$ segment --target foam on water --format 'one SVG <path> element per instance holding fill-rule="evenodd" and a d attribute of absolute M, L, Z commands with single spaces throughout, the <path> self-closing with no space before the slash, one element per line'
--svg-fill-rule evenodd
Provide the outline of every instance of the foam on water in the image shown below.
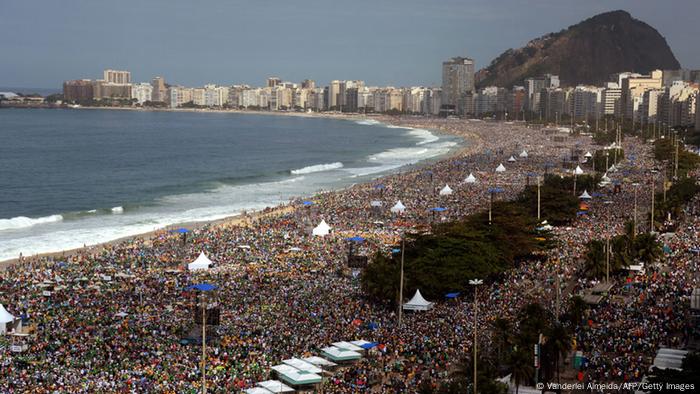
<path fill-rule="evenodd" d="M 296 175 L 327 171 L 342 168 L 344 163 L 338 162 L 333 163 L 323 164 L 318 164 L 301 168 L 299 169 L 291 170 L 290 173 Z"/>
<path fill-rule="evenodd" d="M 35 218 L 31 218 L 23 216 L 16 217 L 9 219 L 0 219 L 0 231 L 9 230 L 13 230 L 31 227 L 42 224 L 52 223 L 59 222 L 63 220 L 63 215 L 51 215 L 43 217 Z"/>
<path fill-rule="evenodd" d="M 124 208 L 122 206 L 119 206 L 111 208 L 111 212 L 114 214 L 122 214 L 124 212 Z"/>

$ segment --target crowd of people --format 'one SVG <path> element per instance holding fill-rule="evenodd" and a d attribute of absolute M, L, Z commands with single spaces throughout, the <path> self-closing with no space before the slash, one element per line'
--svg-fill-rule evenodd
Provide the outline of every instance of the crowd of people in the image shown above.
<path fill-rule="evenodd" d="M 27 352 L 17 355 L 3 349 L 0 353 L 0 391 L 47 393 L 138 392 L 195 393 L 201 389 L 201 348 L 181 342 L 198 327 L 193 309 L 201 296 L 221 309 L 220 325 L 212 328 L 213 339 L 206 361 L 209 392 L 236 392 L 272 377 L 271 367 L 288 358 L 319 355 L 319 349 L 338 341 L 362 339 L 382 344 L 360 362 L 336 370 L 323 385 L 326 393 L 381 392 L 410 392 L 422 385 L 435 386 L 448 377 L 456 362 L 472 350 L 473 311 L 470 297 L 438 302 L 432 310 L 405 314 L 399 326 L 396 306 L 372 302 L 361 292 L 359 278 L 347 267 L 348 237 L 362 236 L 366 241 L 355 246 L 355 252 L 369 256 L 378 251 L 390 253 L 404 232 L 439 221 L 453 220 L 489 207 L 489 188 L 501 187 L 497 199 L 512 199 L 539 175 L 572 171 L 571 154 L 596 150 L 590 137 L 547 132 L 521 124 L 446 119 L 404 118 L 386 120 L 406 127 L 428 128 L 466 137 L 467 147 L 450 157 L 338 191 L 296 199 L 287 204 L 232 222 L 204 226 L 185 235 L 163 231 L 148 239 L 138 238 L 96 248 L 88 248 L 66 257 L 27 258 L 0 273 L 0 302 L 13 314 L 24 317 L 32 333 Z M 698 248 L 698 221 L 694 218 L 668 242 L 672 252 L 665 260 L 668 268 L 635 276 L 630 284 L 617 282 L 613 293 L 627 296 L 623 307 L 607 301 L 589 310 L 588 323 L 576 333 L 578 347 L 589 358 L 583 370 L 592 378 L 629 379 L 639 376 L 650 363 L 649 355 L 683 326 L 682 301 L 697 280 L 688 274 L 693 256 L 686 251 L 691 244 Z M 581 259 L 588 240 L 622 232 L 624 221 L 632 218 L 633 188 L 626 186 L 618 194 L 609 189 L 598 190 L 587 212 L 566 228 L 553 229 L 559 245 L 548 253 L 559 260 L 525 261 L 495 282 L 486 284 L 480 292 L 479 326 L 487 329 L 496 317 L 514 318 L 521 307 L 537 299 L 553 311 L 556 293 L 551 278 L 561 274 L 564 299 L 593 284 L 582 272 Z M 649 179 L 644 169 L 654 164 L 647 146 L 634 139 L 623 146 L 637 162 L 626 161 L 617 173 L 607 174 L 628 184 Z M 189 272 L 185 266 L 203 252 L 216 264 L 210 270 Z M 323 219 L 333 228 L 328 236 L 313 236 L 310 230 Z M 188 288 L 192 285 L 207 282 L 218 288 L 205 294 Z M 639 192 L 637 206 L 648 207 L 651 195 Z M 389 210 L 399 199 L 407 207 L 401 215 Z M 439 194 L 446 184 L 454 191 L 448 195 Z M 477 183 L 463 182 L 471 172 Z M 500 163 L 507 169 L 503 172 L 494 171 Z M 404 295 L 411 296 L 416 289 L 405 289 Z M 50 297 L 42 294 L 46 288 L 52 289 Z M 488 334 L 481 339 L 488 346 Z"/>

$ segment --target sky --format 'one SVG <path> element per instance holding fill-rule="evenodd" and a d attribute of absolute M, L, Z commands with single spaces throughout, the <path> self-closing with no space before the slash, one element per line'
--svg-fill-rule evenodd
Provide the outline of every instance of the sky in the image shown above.
<path fill-rule="evenodd" d="M 135 82 L 148 81 L 160 74 L 169 83 L 198 87 L 206 83 L 264 85 L 267 76 L 278 76 L 285 80 L 298 82 L 309 77 L 324 85 L 332 79 L 361 79 L 372 85 L 427 86 L 440 84 L 442 61 L 454 56 L 468 56 L 476 61 L 478 70 L 505 50 L 520 47 L 533 38 L 562 29 L 601 12 L 623 9 L 654 27 L 664 36 L 683 68 L 700 68 L 700 0 L 694 0 L 292 0 L 208 0 L 204 1 L 160 0 L 0 0 L 0 86 L 47 88 L 59 88 L 65 79 L 101 78 L 103 68 L 129 69 Z"/>

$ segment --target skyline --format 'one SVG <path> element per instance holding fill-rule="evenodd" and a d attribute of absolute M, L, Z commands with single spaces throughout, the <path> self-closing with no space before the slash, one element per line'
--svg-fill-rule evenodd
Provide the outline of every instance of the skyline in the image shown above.
<path fill-rule="evenodd" d="M 140 4 L 133 2 L 99 5 L 79 0 L 66 6 L 41 1 L 5 4 L 0 23 L 8 31 L 24 30 L 22 35 L 3 34 L 0 38 L 4 61 L 0 63 L 0 86 L 47 88 L 58 88 L 63 81 L 79 77 L 94 78 L 105 68 L 127 69 L 133 72 L 134 81 L 148 81 L 160 74 L 170 83 L 197 86 L 207 83 L 260 85 L 268 76 L 278 76 L 284 80 L 299 81 L 308 78 L 324 83 L 334 79 L 362 79 L 373 85 L 416 86 L 439 86 L 441 62 L 453 56 L 466 56 L 475 60 L 476 69 L 483 68 L 506 49 L 520 47 L 530 40 L 550 32 L 555 32 L 601 12 L 623 8 L 664 35 L 683 68 L 700 68 L 700 55 L 692 43 L 700 32 L 699 24 L 690 22 L 700 11 L 700 3 L 685 0 L 674 2 L 672 9 L 648 0 L 582 4 L 569 0 L 558 2 L 546 0 L 530 5 L 512 0 L 494 7 L 481 0 L 467 2 L 447 1 L 437 6 L 410 0 L 410 7 L 399 7 L 394 0 L 376 4 L 361 0 L 340 8 L 315 0 L 309 0 L 301 7 L 275 1 L 243 5 L 220 2 L 205 8 L 180 3 L 166 7 L 163 1 Z M 35 13 L 37 3 L 42 3 L 42 14 Z M 33 20 L 32 31 L 27 31 L 27 20 Z M 501 28 L 505 22 L 510 27 L 507 31 Z M 354 21 L 346 26 L 339 21 Z M 676 13 L 679 8 L 689 12 Z"/>

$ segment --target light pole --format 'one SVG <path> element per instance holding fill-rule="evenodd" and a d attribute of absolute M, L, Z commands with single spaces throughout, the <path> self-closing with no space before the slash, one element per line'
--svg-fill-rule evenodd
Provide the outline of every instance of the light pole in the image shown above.
<path fill-rule="evenodd" d="M 473 352 L 473 365 L 474 363 L 473 372 L 473 385 L 474 389 L 472 393 L 477 394 L 477 327 L 478 329 L 477 320 L 478 307 L 477 292 L 477 287 L 482 284 L 483 284 L 483 280 L 479 279 L 473 279 L 469 280 L 469 284 L 474 286 L 474 329 Z"/>
<path fill-rule="evenodd" d="M 650 233 L 654 233 L 654 220 L 655 200 L 655 177 L 653 173 L 652 175 L 652 179 L 651 198 L 651 214 L 650 229 Z"/>
<path fill-rule="evenodd" d="M 537 216 L 538 224 L 541 218 L 540 212 L 541 214 L 541 191 L 540 193 L 541 183 L 540 177 L 538 174 L 537 179 Z"/>
<path fill-rule="evenodd" d="M 402 237 L 401 256 L 401 265 L 400 278 L 399 301 L 399 310 L 398 315 L 399 319 L 398 320 L 399 328 L 401 327 L 402 319 L 403 298 L 404 266 L 404 257 L 405 243 L 405 239 L 406 238 Z"/>
<path fill-rule="evenodd" d="M 607 235 L 606 242 L 606 284 L 609 284 L 609 280 L 610 260 L 610 239 L 609 235 Z"/>
<path fill-rule="evenodd" d="M 633 230 L 633 236 L 636 236 L 637 232 L 637 192 L 638 186 L 639 184 L 635 182 L 635 183 L 631 184 L 634 186 L 634 214 L 633 221 L 634 225 Z"/>
<path fill-rule="evenodd" d="M 202 358 L 201 362 L 202 378 L 202 393 L 206 394 L 207 390 L 206 379 L 206 303 L 205 296 L 204 292 L 212 291 L 218 288 L 211 284 L 205 283 L 201 283 L 188 287 L 187 290 L 199 290 L 201 293 L 202 321 Z"/>

